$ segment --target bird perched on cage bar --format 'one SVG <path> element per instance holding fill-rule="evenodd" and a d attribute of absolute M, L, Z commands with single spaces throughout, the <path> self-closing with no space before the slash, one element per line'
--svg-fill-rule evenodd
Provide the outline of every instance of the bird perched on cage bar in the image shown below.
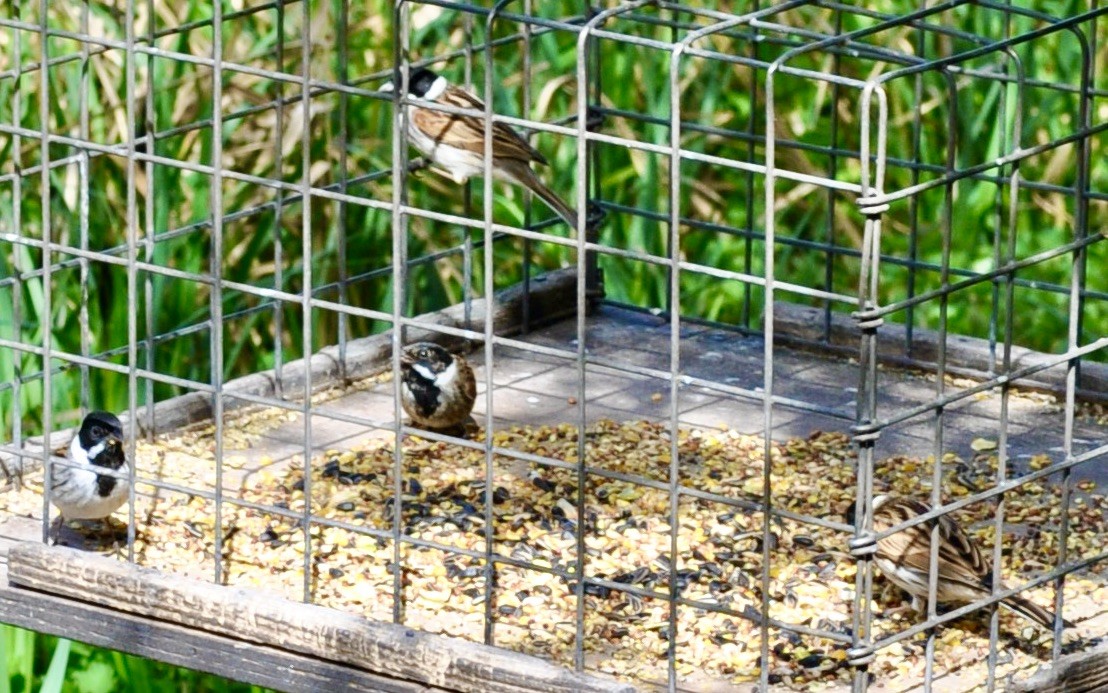
<path fill-rule="evenodd" d="M 932 530 L 938 525 L 938 578 L 935 598 L 938 603 L 968 603 L 990 596 L 993 577 L 991 562 L 958 523 L 947 514 L 884 537 L 878 541 L 874 561 L 884 576 L 911 595 L 911 606 L 918 613 L 925 613 L 928 591 Z M 880 495 L 873 499 L 873 530 L 879 534 L 931 511 L 930 505 L 912 498 Z M 1053 628 L 1054 614 L 1018 594 L 1002 599 L 1001 605 L 1049 629 Z M 848 523 L 854 524 L 855 514 L 853 503 L 846 513 Z M 1073 623 L 1063 620 L 1066 627 L 1073 627 Z M 1001 584 L 999 590 L 1009 589 Z"/>
<path fill-rule="evenodd" d="M 458 184 L 484 173 L 485 121 L 483 116 L 451 113 L 410 105 L 407 112 L 408 135 L 412 145 Z M 547 166 L 546 158 L 508 125 L 494 121 L 491 126 L 492 142 L 492 171 L 494 178 L 525 187 L 535 194 L 573 228 L 577 227 L 577 213 L 542 182 L 530 167 L 532 162 Z M 460 88 L 450 84 L 445 78 L 426 68 L 420 68 L 411 73 L 409 79 L 409 93 L 417 100 L 453 107 L 483 111 L 487 108 L 480 99 Z M 392 92 L 396 86 L 389 81 L 381 87 L 381 91 Z"/>
<path fill-rule="evenodd" d="M 463 357 L 452 354 L 440 345 L 427 342 L 418 342 L 405 347 L 401 356 L 401 405 L 415 425 L 432 430 L 459 435 L 464 432 L 476 399 L 476 382 L 472 369 Z"/>
<path fill-rule="evenodd" d="M 65 462 L 54 463 L 52 468 L 50 500 L 61 513 L 61 520 L 104 520 L 127 500 L 129 486 L 125 477 L 129 472 L 124 446 L 122 423 L 114 414 L 102 411 L 93 411 L 86 416 L 67 448 L 55 452 L 59 455 L 65 454 Z M 9 481 L 18 481 L 25 470 L 23 460 L 30 461 L 34 458 L 20 458 L 3 465 Z"/>

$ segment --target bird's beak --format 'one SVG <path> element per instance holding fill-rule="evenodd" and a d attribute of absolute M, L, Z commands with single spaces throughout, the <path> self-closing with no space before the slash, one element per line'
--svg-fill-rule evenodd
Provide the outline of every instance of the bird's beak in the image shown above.
<path fill-rule="evenodd" d="M 122 439 L 115 436 L 110 436 L 106 442 L 106 449 L 111 452 L 121 454 L 123 453 L 124 445 Z"/>
<path fill-rule="evenodd" d="M 395 87 L 392 81 L 388 81 L 382 85 L 379 89 L 380 92 L 386 93 L 390 93 L 394 91 Z"/>
<path fill-rule="evenodd" d="M 416 359 L 412 356 L 405 352 L 401 352 L 400 362 L 402 366 L 410 367 L 412 365 L 416 362 Z"/>

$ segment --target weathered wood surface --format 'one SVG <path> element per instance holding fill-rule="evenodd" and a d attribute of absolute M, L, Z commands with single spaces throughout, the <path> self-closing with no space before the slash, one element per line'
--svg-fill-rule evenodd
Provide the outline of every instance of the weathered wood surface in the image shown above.
<path fill-rule="evenodd" d="M 264 592 L 214 585 L 70 549 L 29 542 L 15 545 L 8 552 L 8 579 L 10 586 L 93 604 L 109 609 L 261 645 L 334 661 L 381 675 L 444 688 L 481 693 L 538 691 L 563 692 L 594 691 L 598 693 L 634 690 L 631 686 L 608 679 L 573 672 L 538 658 L 462 640 L 419 632 L 396 624 L 376 622 L 328 608 L 294 602 Z M 90 624 L 74 624 L 75 629 Z"/>
<path fill-rule="evenodd" d="M 1091 693 L 1097 691 L 1108 691 L 1108 647 L 1101 647 L 1091 651 L 1075 653 L 1061 657 L 1052 667 L 1041 669 L 1029 678 L 1013 681 L 1005 689 L 1012 693 Z"/>
<path fill-rule="evenodd" d="M 575 314 L 576 268 L 566 268 L 541 275 L 532 280 L 529 305 L 532 326 L 542 325 Z M 212 414 L 212 396 L 205 393 L 194 392 L 158 402 L 154 407 L 152 419 L 148 420 L 144 409 L 140 408 L 138 425 L 141 432 L 165 433 L 196 423 L 210 421 Z M 306 374 L 310 370 L 313 392 L 334 386 L 344 376 L 338 346 L 333 344 L 320 350 L 308 360 L 300 359 L 285 364 L 282 370 L 282 389 L 294 398 L 302 395 Z M 346 379 L 354 380 L 374 374 L 389 366 L 392 348 L 392 331 L 350 340 L 346 344 Z M 273 369 L 233 379 L 224 384 L 224 411 L 230 411 L 252 403 L 234 396 L 274 397 L 277 391 L 277 377 Z M 494 333 L 503 336 L 515 334 L 522 328 L 524 296 L 524 287 L 520 284 L 498 293 L 493 303 L 492 319 Z M 483 332 L 489 304 L 484 298 L 471 301 L 470 319 L 467 324 L 464 303 L 419 316 L 418 322 Z M 478 344 L 428 329 L 409 326 L 406 331 L 407 342 L 432 341 L 453 349 L 471 350 Z M 24 471 L 29 471 L 41 465 L 42 441 L 41 437 L 31 437 L 22 446 Z M 64 447 L 75 432 L 74 428 L 52 432 L 51 443 L 54 448 Z M 13 452 L 0 451 L 0 463 L 10 458 Z M 129 422 L 124 411 L 119 415 L 126 429 Z"/>
<path fill-rule="evenodd" d="M 940 341 L 938 331 L 917 327 L 913 328 L 910 358 L 904 347 L 907 331 L 904 325 L 886 321 L 878 330 L 878 355 L 880 360 L 895 365 L 908 365 L 915 363 L 932 363 L 937 360 Z M 820 308 L 780 302 L 774 304 L 774 333 L 785 341 L 801 346 L 811 346 L 824 341 L 824 311 Z M 993 357 L 987 340 L 948 333 L 946 341 L 946 362 L 951 373 L 982 379 L 989 376 Z M 833 346 L 855 355 L 859 347 L 860 331 L 850 315 L 832 312 L 828 341 Z M 1084 398 L 1101 399 L 1108 397 L 1108 364 L 1085 362 L 1081 368 L 1081 393 Z M 1066 367 L 1063 363 L 1037 372 L 1017 383 L 1022 386 L 1058 393 L 1065 391 Z M 1054 356 L 1014 345 L 1011 352 L 1012 369 L 1019 369 L 1046 364 Z M 1002 357 L 998 347 L 996 358 Z"/>
<path fill-rule="evenodd" d="M 444 690 L 419 683 L 388 678 L 348 665 L 196 630 L 62 597 L 8 586 L 6 568 L 0 567 L 0 618 L 3 622 L 40 632 L 68 638 L 275 689 L 297 693 L 380 691 L 391 693 L 440 693 Z"/>

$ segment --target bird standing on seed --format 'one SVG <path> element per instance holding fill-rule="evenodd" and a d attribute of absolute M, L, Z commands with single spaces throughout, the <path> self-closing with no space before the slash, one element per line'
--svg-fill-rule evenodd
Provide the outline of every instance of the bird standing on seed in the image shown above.
<path fill-rule="evenodd" d="M 932 530 L 938 525 L 938 577 L 935 598 L 938 603 L 969 603 L 988 597 L 991 593 L 993 576 L 991 562 L 961 527 L 949 515 L 943 515 L 884 537 L 878 541 L 874 561 L 884 576 L 911 595 L 913 610 L 925 614 L 928 591 Z M 879 534 L 931 511 L 927 504 L 911 498 L 878 495 L 873 502 L 873 530 Z M 1018 594 L 1003 599 L 1000 604 L 1049 629 L 1053 628 L 1054 614 Z M 847 512 L 847 523 L 854 523 L 854 505 Z M 1072 623 L 1064 621 L 1065 627 L 1073 627 Z M 1002 584 L 997 590 L 1007 590 Z"/>
<path fill-rule="evenodd" d="M 407 112 L 408 135 L 412 145 L 457 183 L 462 184 L 471 177 L 484 174 L 485 132 L 485 118 L 481 115 L 466 115 L 451 113 L 410 105 Z M 577 227 L 577 213 L 541 181 L 531 168 L 531 162 L 548 165 L 546 158 L 508 125 L 494 121 L 491 126 L 492 142 L 492 173 L 494 178 L 525 187 L 539 197 L 571 227 Z M 409 92 L 416 100 L 465 109 L 485 111 L 487 107 L 480 99 L 449 83 L 445 78 L 426 68 L 419 68 L 409 75 Z M 392 92 L 396 86 L 389 81 L 381 87 L 381 91 Z"/>
<path fill-rule="evenodd" d="M 453 433 L 465 427 L 476 400 L 476 382 L 472 369 L 463 357 L 454 355 L 439 345 L 427 342 L 420 342 L 405 347 L 401 356 L 401 405 L 416 426 L 433 430 Z"/>
<path fill-rule="evenodd" d="M 129 472 L 124 446 L 122 424 L 116 416 L 108 412 L 94 411 L 85 417 L 80 428 L 65 451 L 66 462 L 52 464 L 51 490 L 50 499 L 60 512 L 62 521 L 73 520 L 104 520 L 127 500 L 129 487 L 125 477 Z M 9 479 L 22 476 L 24 466 L 16 461 L 16 469 L 10 464 L 4 469 Z M 120 476 L 103 473 L 108 471 L 114 472 Z"/>

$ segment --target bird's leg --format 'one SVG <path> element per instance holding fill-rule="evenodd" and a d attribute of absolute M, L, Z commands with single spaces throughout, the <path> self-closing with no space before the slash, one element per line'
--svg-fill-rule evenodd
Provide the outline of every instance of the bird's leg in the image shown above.
<path fill-rule="evenodd" d="M 927 611 L 927 606 L 925 601 L 916 595 L 912 595 L 911 602 L 911 608 L 917 613 L 921 615 L 926 615 Z"/>
<path fill-rule="evenodd" d="M 883 609 L 882 616 L 887 618 L 895 616 L 899 616 L 907 613 L 911 611 L 921 614 L 925 614 L 925 606 L 922 601 L 917 597 L 911 594 L 911 599 L 909 603 L 901 602 L 899 606 Z"/>
<path fill-rule="evenodd" d="M 51 522 L 51 530 L 49 534 L 49 541 L 50 545 L 59 546 L 69 546 L 70 544 L 62 541 L 62 533 L 66 526 L 66 519 L 60 515 Z"/>

